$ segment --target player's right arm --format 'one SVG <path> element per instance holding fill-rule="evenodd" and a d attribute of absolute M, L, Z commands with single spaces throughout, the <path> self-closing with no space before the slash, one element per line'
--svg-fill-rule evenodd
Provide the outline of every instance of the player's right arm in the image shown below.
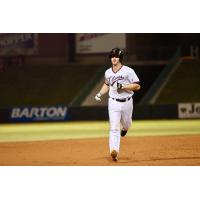
<path fill-rule="evenodd" d="M 104 83 L 99 93 L 102 95 L 106 94 L 109 90 L 109 85 L 108 85 L 105 83 Z"/>
<path fill-rule="evenodd" d="M 97 101 L 101 101 L 101 96 L 105 94 L 109 91 L 109 80 L 108 80 L 106 72 L 105 73 L 105 79 L 104 83 L 101 88 L 100 91 L 96 94 L 95 99 Z"/>
<path fill-rule="evenodd" d="M 100 91 L 96 94 L 95 99 L 97 101 L 101 101 L 101 96 L 105 94 L 109 91 L 109 85 L 108 85 L 105 83 L 104 83 Z"/>

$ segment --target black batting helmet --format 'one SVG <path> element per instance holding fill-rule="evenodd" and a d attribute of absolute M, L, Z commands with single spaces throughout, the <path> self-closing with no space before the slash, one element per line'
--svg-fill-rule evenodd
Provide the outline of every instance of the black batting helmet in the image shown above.
<path fill-rule="evenodd" d="M 124 53 L 123 50 L 122 50 L 118 48 L 114 48 L 110 51 L 109 56 L 110 60 L 113 56 L 114 57 L 120 58 L 120 62 L 122 62 Z"/>

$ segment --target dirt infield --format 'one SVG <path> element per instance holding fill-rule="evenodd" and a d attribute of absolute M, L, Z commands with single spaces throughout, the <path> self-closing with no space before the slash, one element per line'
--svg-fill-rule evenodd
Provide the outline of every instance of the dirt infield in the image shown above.
<path fill-rule="evenodd" d="M 118 162 L 113 162 L 110 158 L 108 150 L 108 138 L 90 139 L 77 139 L 54 141 L 23 142 L 0 143 L 0 165 L 3 166 L 73 166 L 107 166 L 111 165 L 116 166 L 122 166 L 126 165 L 133 166 L 145 166 L 149 165 L 162 166 L 183 166 L 187 165 L 191 166 L 196 165 L 200 166 L 200 136 L 196 135 L 197 136 L 183 136 L 139 137 L 126 137 L 121 139 L 121 146 L 119 160 Z"/>

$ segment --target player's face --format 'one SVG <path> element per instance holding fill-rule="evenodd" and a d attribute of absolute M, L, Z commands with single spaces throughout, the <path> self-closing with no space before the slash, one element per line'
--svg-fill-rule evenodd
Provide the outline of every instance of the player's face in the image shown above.
<path fill-rule="evenodd" d="M 112 65 L 116 65 L 121 62 L 118 60 L 121 60 L 117 57 L 113 56 L 111 59 L 111 61 Z"/>

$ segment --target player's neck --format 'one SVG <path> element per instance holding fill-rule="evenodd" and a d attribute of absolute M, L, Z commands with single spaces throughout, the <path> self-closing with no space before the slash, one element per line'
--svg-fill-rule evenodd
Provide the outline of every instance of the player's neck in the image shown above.
<path fill-rule="evenodd" d="M 116 72 L 122 67 L 122 64 L 120 63 L 115 64 L 117 65 L 112 65 L 113 71 Z"/>

